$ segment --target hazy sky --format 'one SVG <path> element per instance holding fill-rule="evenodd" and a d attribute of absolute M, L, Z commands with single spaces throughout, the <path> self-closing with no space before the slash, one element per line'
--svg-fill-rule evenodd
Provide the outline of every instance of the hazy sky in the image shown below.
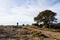
<path fill-rule="evenodd" d="M 34 23 L 34 22 L 33 18 L 38 15 L 39 12 L 43 10 L 49 9 L 57 13 L 57 14 L 56 18 L 57 16 L 59 22 L 60 18 L 59 15 L 60 17 L 60 0 L 0 0 L 0 23 L 1 25 L 5 25 L 12 24 L 10 25 L 14 24 L 14 25 L 18 22 L 21 24 L 30 24 Z"/>

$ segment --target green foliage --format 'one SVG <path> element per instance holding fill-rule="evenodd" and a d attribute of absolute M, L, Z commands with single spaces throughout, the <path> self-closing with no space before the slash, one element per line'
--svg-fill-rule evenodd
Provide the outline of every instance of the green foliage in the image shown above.
<path fill-rule="evenodd" d="M 43 25 L 48 25 L 49 23 L 56 22 L 57 19 L 55 18 L 56 14 L 57 13 L 50 11 L 52 10 L 45 10 L 41 12 L 40 12 L 37 17 L 34 18 L 34 22 L 35 21 L 38 23 L 43 22 L 45 24 Z"/>

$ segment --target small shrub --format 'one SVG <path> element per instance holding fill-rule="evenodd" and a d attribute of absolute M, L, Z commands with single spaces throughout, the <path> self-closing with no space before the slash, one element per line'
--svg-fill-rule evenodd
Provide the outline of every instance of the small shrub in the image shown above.
<path fill-rule="evenodd" d="M 24 24 L 21 26 L 26 26 Z"/>

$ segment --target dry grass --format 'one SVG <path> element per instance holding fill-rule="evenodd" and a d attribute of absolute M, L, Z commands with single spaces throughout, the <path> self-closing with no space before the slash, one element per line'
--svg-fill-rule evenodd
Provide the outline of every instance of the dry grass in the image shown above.
<path fill-rule="evenodd" d="M 16 38 L 12 38 L 12 39 L 10 37 L 10 40 L 42 40 L 41 39 L 42 32 L 44 34 L 52 35 L 56 34 L 57 35 L 56 37 L 55 35 L 56 40 L 60 40 L 60 36 L 59 36 L 60 34 L 56 33 L 52 33 L 55 32 L 55 29 L 42 28 L 37 28 L 39 27 L 31 25 L 29 26 L 19 26 L 18 28 L 14 28 L 11 26 L 4 27 L 0 27 L 0 29 L 4 29 L 8 34 L 9 32 L 9 35 L 13 36 L 12 35 L 16 37 Z M 16 34 L 15 35 L 15 33 L 16 33 Z M 19 38 L 17 38 L 17 37 L 18 37 Z M 44 36 L 44 38 L 45 38 L 45 37 Z M 50 39 L 50 38 L 49 37 L 49 39 Z M 3 40 L 3 39 L 2 38 L 2 40 Z"/>

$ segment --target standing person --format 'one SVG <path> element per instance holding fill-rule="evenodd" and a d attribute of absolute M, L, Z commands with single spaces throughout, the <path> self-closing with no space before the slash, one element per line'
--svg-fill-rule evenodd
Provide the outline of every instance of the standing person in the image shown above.
<path fill-rule="evenodd" d="M 17 28 L 19 24 L 17 21 Z"/>

